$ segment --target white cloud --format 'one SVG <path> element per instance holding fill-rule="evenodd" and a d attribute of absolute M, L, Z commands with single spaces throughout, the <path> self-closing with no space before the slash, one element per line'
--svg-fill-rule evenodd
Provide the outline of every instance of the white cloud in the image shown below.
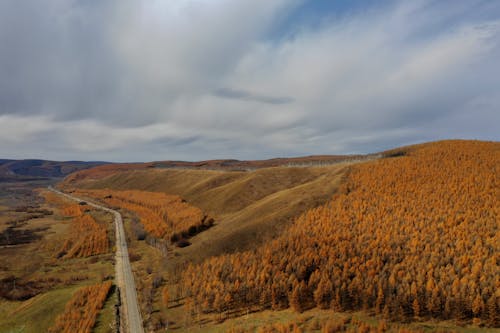
<path fill-rule="evenodd" d="M 8 74 L 0 78 L 0 148 L 10 156 L 31 155 L 41 152 L 48 158 L 69 156 L 73 158 L 122 160 L 195 159 L 223 157 L 258 158 L 296 154 L 366 152 L 420 140 L 460 135 L 498 140 L 495 125 L 500 122 L 498 113 L 500 89 L 500 20 L 493 13 L 500 13 L 500 5 L 463 1 L 448 3 L 429 1 L 400 1 L 343 16 L 322 16 L 320 25 L 293 27 L 293 34 L 286 33 L 276 37 L 274 30 L 277 21 L 282 23 L 287 14 L 302 3 L 298 1 L 144 1 L 127 0 L 90 3 L 53 1 L 46 12 L 35 8 L 37 2 L 6 1 L 0 5 L 0 43 L 12 46 L 0 56 L 0 70 Z M 474 112 L 481 118 L 472 124 L 471 119 Z"/>

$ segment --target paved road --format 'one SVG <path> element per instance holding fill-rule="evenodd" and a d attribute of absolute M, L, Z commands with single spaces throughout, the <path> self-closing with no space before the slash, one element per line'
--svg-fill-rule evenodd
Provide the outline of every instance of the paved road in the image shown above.
<path fill-rule="evenodd" d="M 121 302 L 124 306 L 122 307 L 123 311 L 122 322 L 124 318 L 125 324 L 123 329 L 125 332 L 138 333 L 143 333 L 142 318 L 139 310 L 134 279 L 131 268 L 128 254 L 128 250 L 126 240 L 121 214 L 114 210 L 108 208 L 68 194 L 64 193 L 49 186 L 49 190 L 78 202 L 84 201 L 91 206 L 108 212 L 114 215 L 116 235 L 116 263 L 115 267 L 116 273 L 116 283 L 120 290 Z"/>

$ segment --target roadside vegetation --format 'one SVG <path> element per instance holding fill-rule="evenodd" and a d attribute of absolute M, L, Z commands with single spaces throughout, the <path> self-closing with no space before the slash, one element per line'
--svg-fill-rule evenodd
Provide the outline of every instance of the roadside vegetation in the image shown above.
<path fill-rule="evenodd" d="M 134 213 L 139 219 L 140 225 L 134 225 L 134 231 L 135 237 L 144 239 L 147 235 L 155 239 L 156 242 L 165 243 L 181 247 L 189 245 L 188 239 L 209 228 L 214 225 L 214 220 L 206 215 L 198 208 L 187 203 L 180 197 L 176 195 L 169 195 L 161 193 L 133 190 L 124 191 L 108 190 L 79 190 L 74 193 L 100 200 L 105 204 L 110 207 L 127 210 Z"/>

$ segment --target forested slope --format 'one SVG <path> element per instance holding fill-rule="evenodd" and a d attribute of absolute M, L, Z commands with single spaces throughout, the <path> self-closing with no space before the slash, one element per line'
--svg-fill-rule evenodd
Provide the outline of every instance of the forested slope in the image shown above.
<path fill-rule="evenodd" d="M 469 141 L 445 141 L 415 146 L 386 153 L 387 158 L 352 166 L 340 190 L 331 201 L 300 216 L 292 226 L 277 239 L 253 251 L 213 257 L 200 264 L 191 265 L 184 272 L 180 280 L 183 285 L 183 295 L 192 312 L 223 312 L 228 310 L 245 312 L 249 309 L 278 309 L 291 307 L 299 311 L 312 307 L 331 308 L 338 310 L 366 309 L 391 319 L 434 318 L 481 322 L 489 326 L 499 326 L 500 276 L 499 187 L 500 143 Z"/>

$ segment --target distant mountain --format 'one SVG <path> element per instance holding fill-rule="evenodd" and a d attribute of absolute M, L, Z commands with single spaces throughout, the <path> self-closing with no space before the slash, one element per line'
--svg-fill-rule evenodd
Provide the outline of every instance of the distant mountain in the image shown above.
<path fill-rule="evenodd" d="M 73 184 L 90 180 L 95 180 L 100 179 L 123 172 L 123 173 L 142 170 L 153 169 L 185 169 L 208 170 L 231 171 L 247 171 L 275 167 L 282 167 L 286 166 L 295 167 L 304 167 L 323 166 L 335 164 L 343 162 L 352 162 L 362 160 L 368 160 L 380 157 L 379 154 L 370 154 L 368 155 L 317 155 L 300 157 L 284 158 L 277 158 L 265 160 L 243 160 L 243 161 L 231 159 L 209 160 L 195 162 L 183 161 L 170 161 L 170 160 L 139 163 L 116 163 L 104 165 L 73 173 L 64 180 L 65 185 Z"/>
<path fill-rule="evenodd" d="M 188 168 L 196 169 L 249 170 L 264 168 L 284 166 L 312 166 L 327 165 L 335 163 L 344 162 L 375 157 L 373 153 L 372 155 L 316 155 L 299 157 L 283 158 L 276 158 L 264 160 L 238 160 L 232 159 L 210 160 L 194 162 L 178 161 L 160 161 L 152 162 L 150 167 L 163 168 Z"/>
<path fill-rule="evenodd" d="M 82 170 L 105 164 L 108 162 L 93 162 L 71 161 L 60 162 L 58 161 L 49 161 L 36 159 L 18 160 L 0 159 L 0 181 L 13 180 L 21 180 L 45 178 L 50 178 L 63 177 L 73 172 Z"/>

